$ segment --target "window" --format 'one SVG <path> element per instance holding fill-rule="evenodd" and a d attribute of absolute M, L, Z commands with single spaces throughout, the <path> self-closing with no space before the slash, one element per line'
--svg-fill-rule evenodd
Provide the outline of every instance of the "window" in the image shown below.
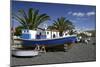
<path fill-rule="evenodd" d="M 24 34 L 26 32 L 24 29 Z"/>
<path fill-rule="evenodd" d="M 28 30 L 27 31 L 28 33 Z"/>
<path fill-rule="evenodd" d="M 49 34 L 49 32 L 46 33 Z"/>

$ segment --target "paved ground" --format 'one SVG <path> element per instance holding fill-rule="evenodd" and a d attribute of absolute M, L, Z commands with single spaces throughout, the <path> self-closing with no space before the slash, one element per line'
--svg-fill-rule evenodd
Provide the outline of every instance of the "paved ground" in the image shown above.
<path fill-rule="evenodd" d="M 72 48 L 65 52 L 61 51 L 57 52 L 48 52 L 45 54 L 41 54 L 38 56 L 30 58 L 24 58 L 12 57 L 11 60 L 11 66 L 26 65 L 31 65 L 44 64 L 59 63 L 75 62 L 88 61 L 95 61 L 96 59 L 96 45 L 94 44 L 93 46 L 93 42 L 95 42 L 95 38 L 92 38 L 91 42 L 89 44 L 85 44 L 81 43 L 75 44 L 74 45 Z"/>

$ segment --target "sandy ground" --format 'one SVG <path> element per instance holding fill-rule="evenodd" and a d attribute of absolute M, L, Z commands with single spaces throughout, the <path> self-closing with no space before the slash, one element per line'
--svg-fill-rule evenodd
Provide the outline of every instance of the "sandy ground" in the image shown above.
<path fill-rule="evenodd" d="M 74 45 L 72 48 L 65 52 L 61 51 L 55 52 L 47 52 L 46 54 L 42 53 L 38 55 L 40 56 L 37 56 L 29 58 L 25 58 L 11 57 L 11 66 L 27 65 L 34 65 L 43 64 L 62 63 L 77 62 L 93 61 L 96 61 L 96 45 L 93 45 L 94 41 L 95 43 L 95 38 L 92 38 L 90 42 L 88 43 L 90 44 L 77 43 L 72 45 Z M 65 49 L 67 48 L 66 46 Z"/>

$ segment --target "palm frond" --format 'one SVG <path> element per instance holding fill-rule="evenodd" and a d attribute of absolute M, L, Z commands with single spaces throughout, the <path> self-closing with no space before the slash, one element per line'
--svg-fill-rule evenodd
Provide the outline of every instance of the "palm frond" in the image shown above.
<path fill-rule="evenodd" d="M 16 20 L 22 24 L 22 26 L 26 27 L 28 29 L 36 29 L 38 26 L 39 25 L 50 18 L 47 14 L 39 14 L 39 10 L 31 8 L 27 11 L 29 12 L 26 12 L 22 9 L 18 10 L 18 14 L 14 14 L 14 16 L 13 16 L 15 20 Z"/>
<path fill-rule="evenodd" d="M 66 19 L 65 17 L 62 17 L 58 18 L 56 21 L 55 19 L 53 25 L 48 28 L 54 29 L 52 28 L 55 28 L 57 30 L 62 34 L 62 32 L 73 29 L 74 27 L 73 23 L 71 21 L 67 20 Z"/>

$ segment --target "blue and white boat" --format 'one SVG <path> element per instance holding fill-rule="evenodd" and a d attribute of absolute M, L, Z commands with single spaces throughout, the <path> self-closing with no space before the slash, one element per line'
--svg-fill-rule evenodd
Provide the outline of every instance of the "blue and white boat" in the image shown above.
<path fill-rule="evenodd" d="M 40 45 L 51 46 L 55 46 L 69 43 L 74 43 L 76 40 L 76 36 L 72 35 L 72 36 L 61 37 L 57 38 L 47 39 L 34 39 L 36 40 L 32 39 L 21 39 L 24 46 L 31 46 Z"/>
<path fill-rule="evenodd" d="M 19 37 L 17 38 L 15 38 L 14 42 L 15 40 L 18 45 L 18 43 L 22 45 L 20 46 L 24 46 L 19 49 L 17 48 L 19 47 L 16 48 L 17 50 L 14 49 L 13 51 L 13 55 L 15 56 L 19 56 L 23 57 L 24 55 L 24 57 L 29 56 L 36 56 L 40 53 L 39 52 L 43 51 L 42 52 L 46 53 L 46 51 L 45 47 L 51 47 L 55 46 L 62 45 L 69 43 L 73 43 L 77 40 L 76 35 L 69 35 L 59 36 L 59 32 L 44 31 L 30 30 L 22 30 L 22 34 L 19 39 Z M 26 47 L 35 47 L 35 49 L 29 49 L 31 50 L 24 49 L 22 49 Z M 40 33 L 42 34 L 39 34 Z"/>
<path fill-rule="evenodd" d="M 17 39 L 21 41 L 22 41 L 22 45 L 25 46 L 32 46 L 41 45 L 50 46 L 54 46 L 61 45 L 69 43 L 73 43 L 77 40 L 76 35 L 68 35 L 60 37 L 56 37 L 57 35 L 57 31 L 54 38 L 53 35 L 52 36 L 48 38 L 47 36 L 49 36 L 52 34 L 49 35 L 47 34 L 49 34 L 48 31 L 46 35 L 46 32 L 44 36 L 44 34 L 37 35 L 37 31 L 29 30 L 23 30 L 22 33 L 22 35 L 20 39 Z M 41 33 L 42 33 L 42 32 L 41 31 Z"/>

